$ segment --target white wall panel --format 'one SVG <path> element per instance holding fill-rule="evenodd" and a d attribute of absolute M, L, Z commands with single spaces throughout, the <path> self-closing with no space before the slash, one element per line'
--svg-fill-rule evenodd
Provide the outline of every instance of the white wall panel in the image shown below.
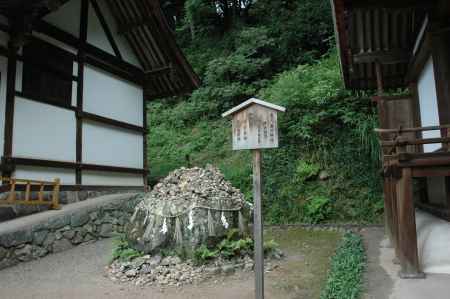
<path fill-rule="evenodd" d="M 87 121 L 83 121 L 83 161 L 84 163 L 114 166 L 118 166 L 136 168 L 143 168 L 143 136 L 142 134 L 119 128 L 102 124 L 97 122 Z"/>
<path fill-rule="evenodd" d="M 115 55 L 114 51 L 106 35 L 96 14 L 92 5 L 89 5 L 88 20 L 87 41 L 88 43 L 97 47 L 113 55 Z"/>
<path fill-rule="evenodd" d="M 110 186 L 108 185 L 115 186 L 144 186 L 143 175 L 137 174 L 114 173 L 110 172 L 88 171 L 82 171 L 82 181 L 83 185 L 105 185 Z"/>
<path fill-rule="evenodd" d="M 13 175 L 13 176 L 19 179 L 39 180 L 48 181 L 52 181 L 56 178 L 59 178 L 61 180 L 61 184 L 75 184 L 75 171 L 68 169 L 52 168 L 46 167 L 24 166 L 18 165 Z"/>
<path fill-rule="evenodd" d="M 72 111 L 18 97 L 16 97 L 15 104 L 13 138 L 13 156 L 66 161 L 75 161 L 76 157 L 76 126 L 75 113 Z"/>
<path fill-rule="evenodd" d="M 6 94 L 7 72 L 7 59 L 6 57 L 0 56 L 0 150 L 3 151 L 4 141 L 4 132 L 5 116 L 6 98 Z"/>
<path fill-rule="evenodd" d="M 141 126 L 143 123 L 143 88 L 136 85 L 92 66 L 86 66 L 84 69 L 84 78 L 83 103 L 85 111 L 125 122 Z"/>
<path fill-rule="evenodd" d="M 45 16 L 44 20 L 69 33 L 77 37 L 79 36 L 80 20 L 81 4 L 81 0 L 71 0 L 66 3 L 61 7 L 57 10 Z"/>
<path fill-rule="evenodd" d="M 418 83 L 418 91 L 420 111 L 421 122 L 421 126 L 428 126 L 439 125 L 439 119 L 437 99 L 436 90 L 436 84 L 434 75 L 433 60 L 431 56 L 425 66 L 419 78 Z M 423 138 L 429 138 L 440 137 L 440 130 L 432 131 L 423 132 Z M 424 152 L 432 152 L 440 148 L 442 144 L 429 144 L 424 146 Z"/>
<path fill-rule="evenodd" d="M 119 28 L 118 27 L 113 16 L 110 11 L 106 3 L 107 0 L 98 0 L 98 4 L 110 29 L 113 35 L 115 41 L 123 58 L 125 61 L 141 68 L 141 65 L 135 54 L 132 49 L 123 35 L 118 35 L 117 33 Z M 109 50 L 112 51 L 112 48 Z"/>

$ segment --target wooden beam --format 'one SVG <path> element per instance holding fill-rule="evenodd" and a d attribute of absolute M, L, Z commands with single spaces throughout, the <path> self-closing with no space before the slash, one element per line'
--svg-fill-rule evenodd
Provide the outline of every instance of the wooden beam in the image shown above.
<path fill-rule="evenodd" d="M 378 51 L 369 52 L 365 53 L 355 54 L 352 57 L 354 63 L 372 63 L 379 62 L 383 64 L 387 64 L 406 63 L 410 61 L 411 56 L 410 51 L 398 49 L 400 50 Z"/>
<path fill-rule="evenodd" d="M 90 0 L 91 3 L 103 29 L 104 30 L 108 40 L 112 47 L 115 54 L 119 59 L 123 60 L 122 56 L 111 31 L 98 4 L 96 0 Z"/>
<path fill-rule="evenodd" d="M 79 111 L 81 112 L 77 112 L 77 114 L 80 118 L 90 120 L 117 127 L 144 134 L 146 133 L 146 129 L 145 126 L 140 126 L 120 121 L 102 116 L 94 114 L 87 112 Z"/>
<path fill-rule="evenodd" d="M 147 169 L 124 167 L 119 166 L 103 165 L 63 161 L 51 160 L 29 158 L 15 157 L 4 157 L 3 160 L 6 165 L 14 167 L 18 165 L 32 166 L 52 168 L 56 168 L 71 169 L 76 170 L 76 169 L 96 171 L 107 172 L 127 173 L 134 174 L 144 174 L 149 171 Z"/>
<path fill-rule="evenodd" d="M 396 1 L 388 0 L 344 0 L 346 9 L 365 9 L 363 8 L 369 9 L 377 8 L 394 9 L 406 9 L 419 8 L 424 9 L 429 8 L 433 6 L 435 1 L 433 0 L 428 1 L 414 0 L 394 0 Z"/>

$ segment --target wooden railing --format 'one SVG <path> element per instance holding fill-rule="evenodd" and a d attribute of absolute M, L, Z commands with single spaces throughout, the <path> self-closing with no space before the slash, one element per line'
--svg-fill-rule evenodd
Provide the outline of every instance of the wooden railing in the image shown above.
<path fill-rule="evenodd" d="M 60 183 L 60 179 L 56 178 L 53 182 L 46 181 L 30 180 L 12 178 L 4 177 L 0 177 L 4 185 L 9 186 L 9 190 L 5 191 L 9 193 L 6 199 L 0 200 L 0 205 L 48 205 L 52 209 L 60 209 L 59 201 Z M 21 187 L 25 186 L 23 198 L 18 198 L 17 189 L 19 186 Z M 46 187 L 51 187 L 51 194 L 48 199 L 45 199 L 45 191 Z M 32 189 L 38 189 L 37 192 L 37 197 L 33 197 L 32 192 L 36 192 Z"/>
<path fill-rule="evenodd" d="M 406 149 L 409 146 L 420 146 L 428 144 L 442 144 L 442 148 L 437 152 L 448 152 L 450 149 L 450 125 L 440 125 L 436 126 L 431 126 L 407 128 L 389 129 L 374 129 L 381 137 L 380 143 L 383 149 L 389 154 L 397 154 L 412 153 Z M 411 133 L 425 132 L 426 131 L 441 131 L 441 133 L 444 137 L 421 138 L 417 137 L 411 137 Z M 413 154 L 421 155 L 420 151 L 414 151 Z M 391 138 L 383 138 L 386 134 L 390 134 Z"/>

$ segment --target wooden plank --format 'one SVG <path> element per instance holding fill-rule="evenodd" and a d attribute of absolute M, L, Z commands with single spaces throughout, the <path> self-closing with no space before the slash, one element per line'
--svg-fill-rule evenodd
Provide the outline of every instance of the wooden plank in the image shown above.
<path fill-rule="evenodd" d="M 253 155 L 253 189 L 254 211 L 254 250 L 255 272 L 255 298 L 260 299 L 264 299 L 264 260 L 263 237 L 263 218 L 262 213 L 261 190 L 262 185 L 261 178 L 261 150 L 257 149 L 252 151 Z"/>
<path fill-rule="evenodd" d="M 402 170 L 402 175 L 400 179 L 397 183 L 398 217 L 399 241 L 399 255 L 401 267 L 401 270 L 399 274 L 401 278 L 425 278 L 424 274 L 420 269 L 418 257 L 417 236 L 415 218 L 415 210 L 413 201 L 412 178 L 412 173 L 410 168 L 406 168 Z"/>

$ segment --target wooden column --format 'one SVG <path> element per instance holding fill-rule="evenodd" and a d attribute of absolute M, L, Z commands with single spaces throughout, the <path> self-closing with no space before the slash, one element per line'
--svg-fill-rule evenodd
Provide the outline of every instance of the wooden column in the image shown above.
<path fill-rule="evenodd" d="M 384 219 L 385 231 L 386 235 L 391 243 L 389 247 L 391 247 L 394 242 L 393 239 L 393 218 L 392 207 L 393 203 L 391 202 L 392 198 L 392 181 L 387 178 L 383 178 L 384 209 Z M 377 104 L 379 120 L 381 128 L 386 128 L 386 119 L 385 102 L 382 97 L 384 93 L 383 79 L 382 72 L 382 65 L 378 60 L 375 64 L 376 75 L 377 81 L 377 93 L 379 97 Z M 381 160 L 383 161 L 384 152 L 382 154 Z M 381 138 L 383 139 L 385 135 L 381 134 Z"/>
<path fill-rule="evenodd" d="M 145 130 L 143 134 L 143 168 L 148 171 L 148 163 L 147 144 L 148 129 L 147 126 L 147 103 L 144 95 L 143 98 L 143 126 Z M 143 173 L 144 187 L 144 191 L 148 191 L 148 172 Z"/>
<path fill-rule="evenodd" d="M 80 37 L 79 41 L 77 63 L 78 61 L 78 70 L 77 75 L 78 79 L 77 83 L 76 122 L 76 161 L 80 166 L 83 162 L 82 157 L 83 121 L 82 115 L 83 109 L 83 100 L 84 78 L 84 74 L 85 52 L 87 36 L 87 29 L 88 7 L 89 5 L 88 0 L 82 0 L 81 4 L 80 21 Z M 78 186 L 82 185 L 82 171 L 80 167 L 76 167 L 76 183 Z"/>
<path fill-rule="evenodd" d="M 264 299 L 264 263 L 263 240 L 263 220 L 262 213 L 261 190 L 262 185 L 261 178 L 261 150 L 257 149 L 252 150 L 253 154 L 253 190 L 254 212 L 254 250 L 255 272 L 255 299 Z"/>
<path fill-rule="evenodd" d="M 4 130 L 4 141 L 3 158 L 8 158 L 12 156 L 13 132 L 14 112 L 15 102 L 15 89 L 16 79 L 17 57 L 17 53 L 18 49 L 10 44 L 8 50 L 7 74 L 6 89 L 5 121 Z M 10 177 L 12 173 L 11 169 L 3 169 L 2 175 L 5 177 Z M 3 159 L 3 163 L 5 160 Z"/>
<path fill-rule="evenodd" d="M 413 199 L 412 172 L 411 168 L 402 168 L 401 177 L 397 184 L 398 216 L 399 257 L 401 266 L 401 270 L 399 274 L 400 278 L 423 278 L 425 277 L 424 273 L 420 271 L 418 256 L 417 239 L 415 216 L 415 209 Z"/>

